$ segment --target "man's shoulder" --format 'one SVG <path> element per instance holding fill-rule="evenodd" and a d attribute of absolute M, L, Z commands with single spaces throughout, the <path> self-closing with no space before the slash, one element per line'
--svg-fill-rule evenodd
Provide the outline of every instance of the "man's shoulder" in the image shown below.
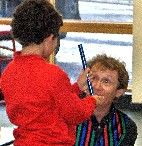
<path fill-rule="evenodd" d="M 126 113 L 126 112 L 119 109 L 116 109 L 116 113 L 117 111 L 118 116 L 123 116 L 127 121 L 129 126 L 130 125 L 135 125 L 133 126 L 137 127 L 135 122 L 134 119 L 131 118 L 129 114 Z"/>

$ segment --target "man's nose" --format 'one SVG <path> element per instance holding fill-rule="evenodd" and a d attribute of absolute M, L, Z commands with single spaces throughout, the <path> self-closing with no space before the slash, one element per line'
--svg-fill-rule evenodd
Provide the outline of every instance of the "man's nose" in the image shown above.
<path fill-rule="evenodd" d="M 93 84 L 93 88 L 98 89 L 102 88 L 102 85 L 100 80 L 96 81 L 94 81 Z"/>

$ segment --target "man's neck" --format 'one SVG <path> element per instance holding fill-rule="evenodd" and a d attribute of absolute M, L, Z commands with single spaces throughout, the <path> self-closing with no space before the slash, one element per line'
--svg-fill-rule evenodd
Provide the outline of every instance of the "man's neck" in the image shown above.
<path fill-rule="evenodd" d="M 98 122 L 100 123 L 101 121 L 104 117 L 105 116 L 109 113 L 110 109 L 110 107 L 103 107 L 101 108 L 96 111 L 94 111 L 94 114 Z"/>

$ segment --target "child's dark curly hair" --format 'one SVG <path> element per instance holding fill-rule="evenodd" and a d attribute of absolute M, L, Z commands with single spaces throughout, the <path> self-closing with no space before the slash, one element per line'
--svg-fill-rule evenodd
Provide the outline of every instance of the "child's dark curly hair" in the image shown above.
<path fill-rule="evenodd" d="M 105 54 L 101 54 L 103 55 L 98 55 L 87 62 L 89 68 L 91 68 L 96 64 L 98 65 L 100 69 L 106 70 L 107 69 L 113 71 L 115 70 L 118 74 L 118 77 L 119 85 L 118 89 L 127 89 L 128 85 L 129 77 L 128 72 L 126 70 L 124 62 L 122 62 L 119 60 L 112 57 L 109 57 Z"/>
<path fill-rule="evenodd" d="M 13 17 L 11 25 L 12 29 L 12 33 L 15 39 L 23 46 L 27 46 L 31 44 L 40 44 L 44 39 L 52 34 L 56 37 L 58 36 L 59 30 L 60 28 L 63 24 L 62 16 L 55 10 L 52 4 L 51 4 L 46 0 L 24 0 L 21 4 L 17 6 L 17 7 L 13 13 Z"/>

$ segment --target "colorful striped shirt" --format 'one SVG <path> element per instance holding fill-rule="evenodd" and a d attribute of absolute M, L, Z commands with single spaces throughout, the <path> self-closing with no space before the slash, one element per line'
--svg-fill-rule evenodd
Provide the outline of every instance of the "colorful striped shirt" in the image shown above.
<path fill-rule="evenodd" d="M 99 123 L 94 115 L 91 116 L 90 120 L 85 121 L 85 122 L 77 126 L 77 130 L 76 141 L 75 146 L 133 146 L 135 142 L 137 135 L 137 128 L 135 123 L 125 114 L 119 110 L 117 109 L 112 105 L 111 110 L 110 108 L 110 113 L 105 116 L 101 121 L 100 123 Z"/>

